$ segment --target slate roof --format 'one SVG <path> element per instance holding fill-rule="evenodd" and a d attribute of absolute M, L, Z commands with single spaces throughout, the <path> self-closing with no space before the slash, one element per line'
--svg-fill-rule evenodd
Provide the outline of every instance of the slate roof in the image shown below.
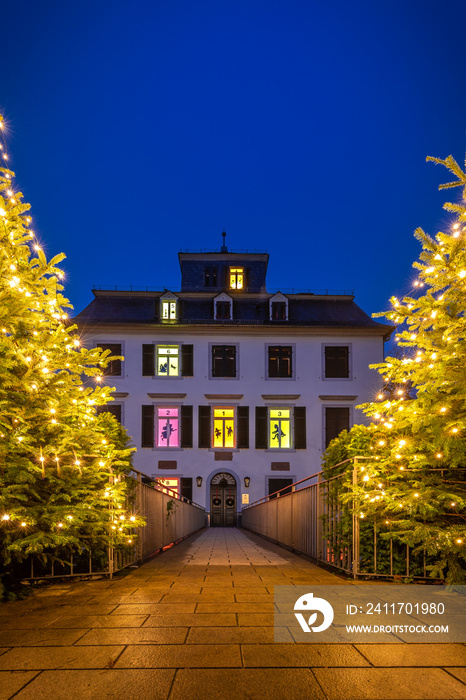
<path fill-rule="evenodd" d="M 355 302 L 352 297 L 318 297 L 298 295 L 287 295 L 289 302 L 289 321 L 270 321 L 269 316 L 269 300 L 272 295 L 264 294 L 254 297 L 243 298 L 233 295 L 233 321 L 215 321 L 213 317 L 214 298 L 218 294 L 194 296 L 182 293 L 177 295 L 179 299 L 179 319 L 181 324 L 205 323 L 211 325 L 257 324 L 273 326 L 344 327 L 365 328 L 389 335 L 395 327 L 373 321 Z M 72 320 L 80 325 L 137 324 L 159 324 L 159 296 L 155 295 L 106 293 L 102 290 L 91 303 Z"/>

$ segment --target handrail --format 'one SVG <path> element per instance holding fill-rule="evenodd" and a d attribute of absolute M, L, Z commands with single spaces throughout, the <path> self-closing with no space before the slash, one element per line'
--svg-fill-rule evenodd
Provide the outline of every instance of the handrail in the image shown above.
<path fill-rule="evenodd" d="M 250 504 L 243 506 L 243 511 L 253 506 L 269 501 L 272 496 L 275 496 L 285 490 L 291 489 L 290 494 L 296 490 L 296 486 L 304 482 L 317 477 L 323 473 L 323 470 L 322 470 L 282 488 Z M 333 469 L 354 460 L 364 460 L 371 459 L 371 457 L 360 456 L 356 456 L 347 459 L 333 466 L 332 469 Z M 342 477 L 338 474 L 323 481 L 328 482 L 334 479 Z"/>

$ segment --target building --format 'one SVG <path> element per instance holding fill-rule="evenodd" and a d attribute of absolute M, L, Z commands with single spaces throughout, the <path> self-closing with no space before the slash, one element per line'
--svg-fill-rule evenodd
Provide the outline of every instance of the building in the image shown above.
<path fill-rule="evenodd" d="M 379 375 L 367 366 L 383 360 L 383 346 L 393 328 L 374 321 L 355 304 L 352 293 L 271 293 L 266 290 L 267 252 L 228 252 L 224 238 L 220 252 L 180 252 L 181 291 L 130 291 L 94 290 L 95 299 L 75 318 L 85 344 L 107 348 L 125 360 L 110 362 L 104 381 L 116 386 L 115 401 L 108 407 L 128 430 L 137 448 L 135 467 L 147 475 L 159 479 L 206 508 L 212 525 L 235 525 L 243 503 L 252 502 L 320 470 L 321 456 L 330 439 L 356 422 L 364 422 L 364 415 L 354 407 L 372 398 L 379 385 Z"/>

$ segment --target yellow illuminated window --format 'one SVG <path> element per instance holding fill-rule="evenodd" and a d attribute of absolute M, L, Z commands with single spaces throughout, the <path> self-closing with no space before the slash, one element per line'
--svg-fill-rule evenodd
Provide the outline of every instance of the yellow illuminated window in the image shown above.
<path fill-rule="evenodd" d="M 168 377 L 179 376 L 179 346 L 166 346 L 158 345 L 156 351 L 157 355 L 156 360 L 156 374 L 160 377 Z"/>
<path fill-rule="evenodd" d="M 270 448 L 291 448 L 291 409 L 287 408 L 271 408 L 269 411 L 269 444 Z"/>
<path fill-rule="evenodd" d="M 214 408 L 213 443 L 213 447 L 224 448 L 235 448 L 235 408 Z"/>
<path fill-rule="evenodd" d="M 169 495 L 173 495 L 173 491 L 179 494 L 179 478 L 159 478 L 157 481 L 162 488 L 164 493 L 168 493 Z"/>
<path fill-rule="evenodd" d="M 236 267 L 230 267 L 230 289 L 243 289 L 244 285 L 244 268 Z"/>
<path fill-rule="evenodd" d="M 176 300 L 162 300 L 162 320 L 177 320 L 177 305 Z"/>

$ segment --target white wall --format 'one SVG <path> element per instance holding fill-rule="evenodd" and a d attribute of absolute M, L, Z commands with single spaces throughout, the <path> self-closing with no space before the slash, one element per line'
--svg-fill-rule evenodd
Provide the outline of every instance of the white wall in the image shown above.
<path fill-rule="evenodd" d="M 123 423 L 138 449 L 134 456 L 134 466 L 145 474 L 166 477 L 193 477 L 193 500 L 209 509 L 210 479 L 216 472 L 225 471 L 234 474 L 238 485 L 238 504 L 241 509 L 241 493 L 248 491 L 251 503 L 267 494 L 267 478 L 292 478 L 296 481 L 320 470 L 323 448 L 323 405 L 352 406 L 352 424 L 365 422 L 364 415 L 354 407 L 372 399 L 380 386 L 380 376 L 367 365 L 383 361 L 383 342 L 381 336 L 331 331 L 326 334 L 317 334 L 311 328 L 285 329 L 206 326 L 202 329 L 184 326 L 160 327 L 153 328 L 95 331 L 81 336 L 88 347 L 102 342 L 121 343 L 125 360 L 122 366 L 122 377 L 110 377 L 105 380 L 120 392 L 128 392 L 128 397 L 116 400 L 124 404 Z M 198 449 L 198 405 L 249 405 L 249 449 L 234 450 L 232 461 L 214 461 L 215 449 Z M 141 448 L 141 405 L 153 404 L 193 405 L 193 448 L 157 449 Z M 307 450 L 255 450 L 255 407 L 265 405 L 306 406 Z M 191 343 L 194 347 L 194 376 L 175 378 L 142 377 L 142 344 L 155 342 L 162 344 Z M 326 343 L 351 344 L 352 379 L 323 380 L 322 346 Z M 239 343 L 238 356 L 238 379 L 209 379 L 209 347 L 210 343 L 223 344 Z M 266 344 L 295 345 L 294 363 L 294 379 L 266 379 Z M 301 394 L 297 400 L 264 401 L 261 394 Z M 151 399 L 147 393 L 187 393 L 184 399 Z M 178 462 L 178 470 L 157 470 L 158 459 L 172 459 Z M 244 394 L 240 400 L 207 400 L 206 394 Z M 345 395 L 358 396 L 354 401 L 321 401 L 319 395 Z M 271 472 L 271 461 L 290 461 L 290 472 Z M 197 488 L 195 478 L 198 474 L 203 477 L 202 488 Z M 246 491 L 243 480 L 246 475 L 251 477 L 250 487 Z"/>

